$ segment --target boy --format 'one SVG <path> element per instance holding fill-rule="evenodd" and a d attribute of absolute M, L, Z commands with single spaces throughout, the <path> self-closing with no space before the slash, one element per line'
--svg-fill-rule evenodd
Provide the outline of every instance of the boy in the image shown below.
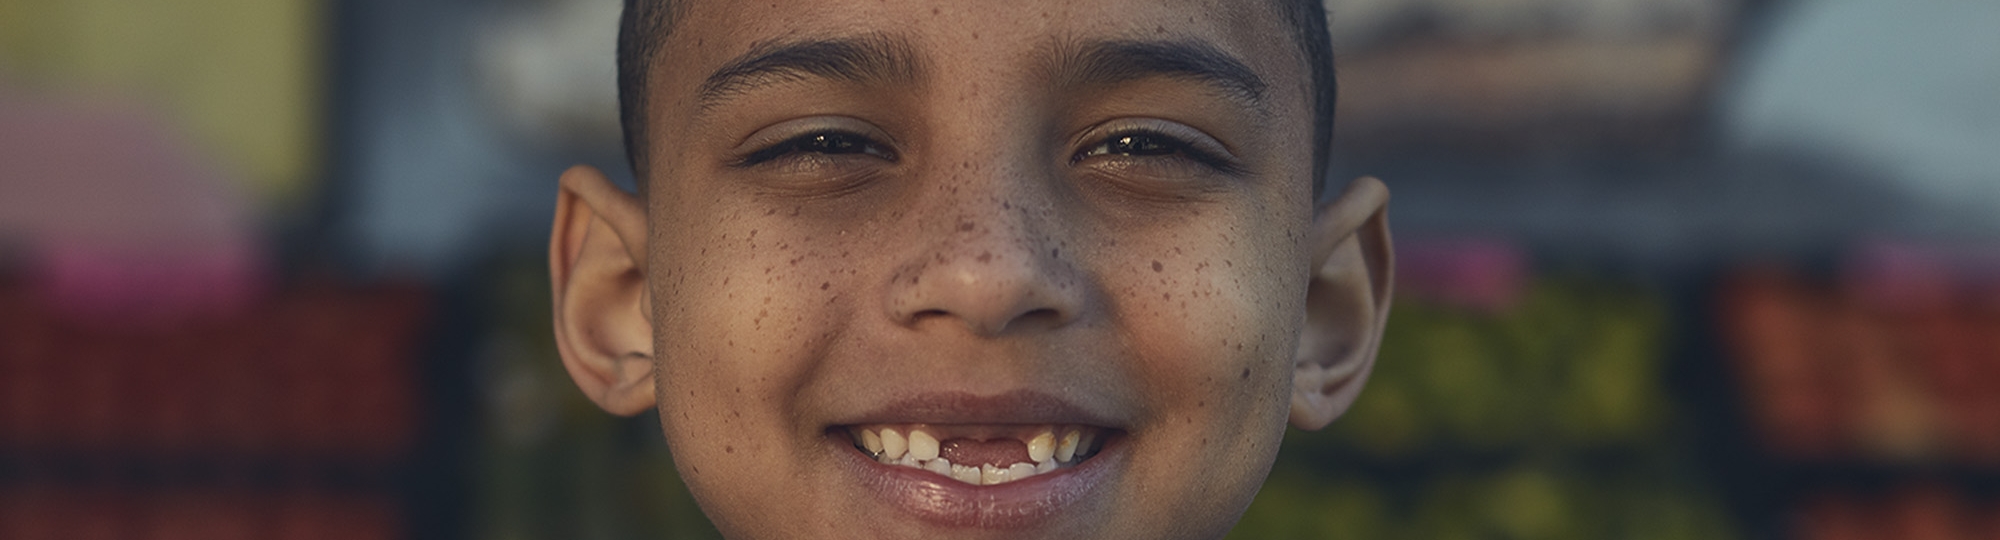
<path fill-rule="evenodd" d="M 730 538 L 1217 538 L 1240 517 L 1268 472 L 1286 424 L 1317 430 L 1346 410 L 1366 379 L 1388 306 L 1392 270 L 1383 185 L 1365 177 L 1325 204 L 1313 205 L 1330 137 L 1333 86 L 1323 11 L 1315 0 L 1149 0 L 966 2 L 927 0 L 778 0 L 755 2 L 629 0 L 620 39 L 621 101 L 639 193 L 625 193 L 588 166 L 563 173 L 550 251 L 557 337 L 564 364 L 582 390 L 606 411 L 630 416 L 656 406 L 677 467 L 712 522 Z"/>

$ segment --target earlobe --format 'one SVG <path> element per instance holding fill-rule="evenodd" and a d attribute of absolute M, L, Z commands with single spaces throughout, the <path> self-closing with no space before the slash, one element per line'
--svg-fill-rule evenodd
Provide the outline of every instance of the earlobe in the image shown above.
<path fill-rule="evenodd" d="M 655 405 L 650 307 L 645 275 L 646 225 L 640 200 L 612 184 L 599 170 L 586 166 L 575 166 L 561 176 L 549 253 L 556 343 L 565 368 L 582 391 L 599 406 L 615 414 L 632 416 Z"/>
<path fill-rule="evenodd" d="M 1294 361 L 1291 423 L 1300 429 L 1315 430 L 1324 427 L 1344 413 L 1357 397 L 1372 367 L 1391 302 L 1393 288 L 1394 258 L 1387 219 L 1388 190 L 1379 180 L 1365 176 L 1352 182 L 1341 196 L 1317 210 L 1311 238 L 1315 267 L 1307 294 L 1306 319 Z"/>

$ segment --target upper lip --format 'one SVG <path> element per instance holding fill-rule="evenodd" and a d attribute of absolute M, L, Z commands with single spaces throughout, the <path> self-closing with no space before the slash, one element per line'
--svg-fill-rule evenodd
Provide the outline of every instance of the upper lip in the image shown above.
<path fill-rule="evenodd" d="M 1117 428 L 1117 423 L 1106 416 L 1092 411 L 1060 397 L 1034 390 L 1023 389 L 987 396 L 961 392 L 933 392 L 916 394 L 893 400 L 869 412 L 837 425 L 878 424 L 1066 424 Z"/>

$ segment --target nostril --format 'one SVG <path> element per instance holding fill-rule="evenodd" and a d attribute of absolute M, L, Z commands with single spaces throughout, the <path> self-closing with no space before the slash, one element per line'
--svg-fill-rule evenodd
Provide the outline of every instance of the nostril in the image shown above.
<path fill-rule="evenodd" d="M 1063 311 L 1055 308 L 1039 308 L 1021 313 L 1004 323 L 1003 328 L 1031 328 L 1048 329 L 1063 326 L 1066 318 Z"/>
<path fill-rule="evenodd" d="M 1058 310 L 1051 308 L 1038 308 L 1022 314 L 1017 318 L 1025 320 L 1061 320 L 1061 314 Z"/>

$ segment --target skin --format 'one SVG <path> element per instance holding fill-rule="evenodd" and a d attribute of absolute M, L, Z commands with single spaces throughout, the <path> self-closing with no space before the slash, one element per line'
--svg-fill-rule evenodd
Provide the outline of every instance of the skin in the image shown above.
<path fill-rule="evenodd" d="M 1384 187 L 1365 177 L 1325 205 L 1313 207 L 1309 113 L 1304 63 L 1277 13 L 1232 2 L 1142 0 L 973 2 L 778 0 L 766 3 L 694 2 L 673 33 L 651 87 L 648 197 L 620 191 L 595 170 L 579 166 L 563 174 L 550 253 L 558 341 L 565 365 L 582 390 L 609 412 L 630 415 L 657 406 L 677 467 L 711 519 L 731 538 L 795 538 L 828 534 L 876 538 L 1211 538 L 1222 536 L 1247 507 L 1274 459 L 1286 423 L 1317 430 L 1346 410 L 1365 380 L 1387 310 L 1392 273 Z M 1000 531 L 929 523 L 870 495 L 840 463 L 828 430 L 875 413 L 899 398 L 936 391 L 991 397 L 1024 390 L 1054 395 L 1113 423 L 1123 434 L 1123 459 L 1088 497 L 1034 523 Z M 904 79 L 862 82 L 800 75 L 703 102 L 699 93 L 706 76 L 762 43 L 868 35 L 908 46 L 915 68 Z M 1195 40 L 1242 61 L 1269 85 L 1256 107 L 1203 80 L 1159 75 L 1104 84 L 1068 84 L 1049 76 L 1065 49 L 1101 39 Z M 1120 126 L 1156 129 L 1222 149 L 1228 172 L 1179 155 L 1090 154 Z M 801 133 L 800 122 L 860 132 L 887 150 L 877 154 L 792 153 L 751 166 L 743 158 Z"/>

